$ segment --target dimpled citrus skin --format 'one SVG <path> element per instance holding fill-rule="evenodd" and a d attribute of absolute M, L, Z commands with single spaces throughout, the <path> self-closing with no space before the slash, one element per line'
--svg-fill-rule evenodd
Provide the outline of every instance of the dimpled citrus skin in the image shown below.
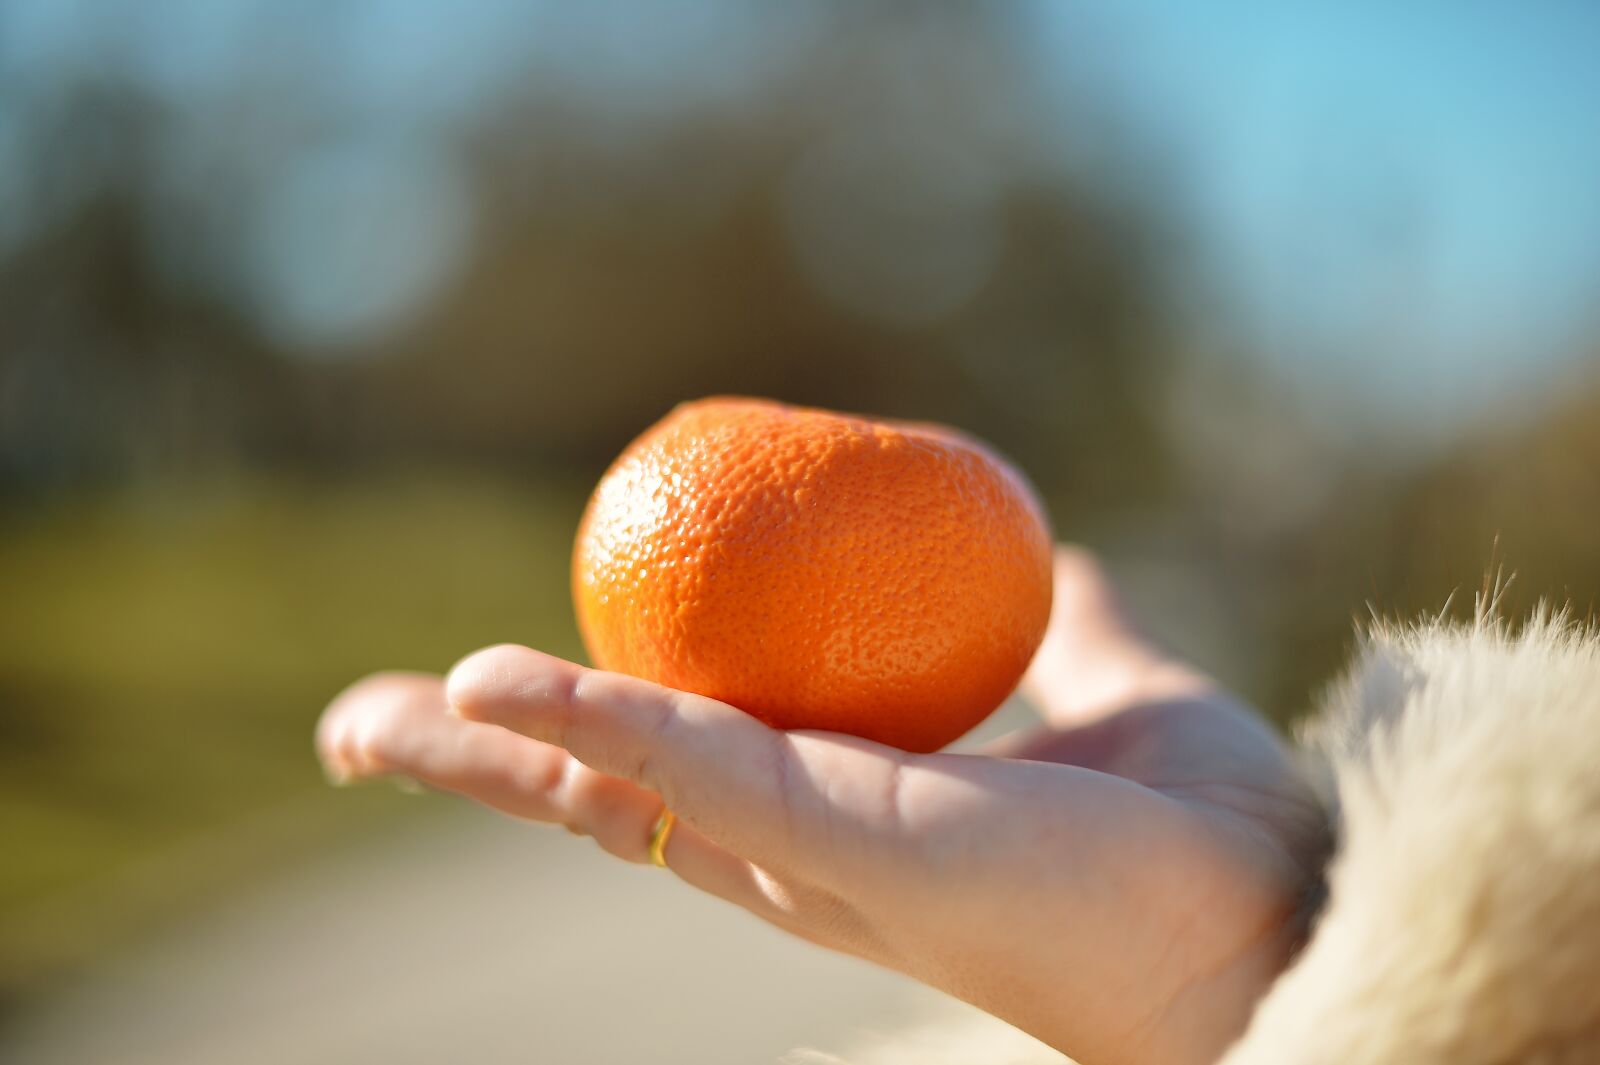
<path fill-rule="evenodd" d="M 1014 688 L 1042 637 L 1051 603 L 1051 538 L 1040 505 L 1023 478 L 980 443 L 940 426 L 871 420 L 753 399 L 714 398 L 679 406 L 627 448 L 601 480 L 584 515 L 574 552 L 574 596 L 581 633 L 595 665 L 731 703 L 773 726 L 845 732 L 916 752 L 934 751 L 963 734 L 993 711 Z"/>

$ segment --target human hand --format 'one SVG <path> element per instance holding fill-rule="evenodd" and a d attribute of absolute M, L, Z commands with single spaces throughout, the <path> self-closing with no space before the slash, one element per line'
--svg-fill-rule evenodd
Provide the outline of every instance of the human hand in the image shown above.
<path fill-rule="evenodd" d="M 1205 678 L 1161 655 L 1129 625 L 1097 566 L 1081 551 L 1059 551 L 1051 625 L 1023 687 L 1043 713 L 1044 725 L 976 754 L 914 755 L 836 733 L 775 731 L 728 705 L 508 645 L 480 651 L 443 678 L 387 673 L 361 681 L 332 702 L 317 729 L 318 752 L 335 778 L 405 775 L 520 817 L 565 825 L 626 860 L 645 861 L 652 827 L 665 802 L 682 819 L 665 852 L 677 876 L 803 938 L 898 969 L 994 1013 L 1087 1064 L 1212 1062 L 1242 1030 L 1255 1003 L 1290 958 L 1326 845 L 1325 816 L 1268 726 Z"/>

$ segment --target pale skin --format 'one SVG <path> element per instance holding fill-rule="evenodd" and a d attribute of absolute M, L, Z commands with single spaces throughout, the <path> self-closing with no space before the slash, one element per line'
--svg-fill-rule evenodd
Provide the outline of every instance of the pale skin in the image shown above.
<path fill-rule="evenodd" d="M 1243 1030 L 1254 1004 L 1293 955 L 1326 847 L 1326 817 L 1270 727 L 1206 677 L 1161 653 L 1130 624 L 1098 566 L 1079 549 L 1061 548 L 1055 566 L 1055 604 L 1046 638 L 1022 685 L 1044 722 L 979 754 L 914 755 L 838 734 L 775 731 L 728 705 L 509 645 L 469 655 L 445 677 L 388 673 L 363 679 L 333 700 L 316 730 L 319 755 L 335 780 L 402 775 L 527 820 L 564 825 L 626 861 L 643 862 L 663 802 L 681 818 L 664 852 L 672 874 L 802 938 L 891 967 L 996 1014 L 1087 1065 L 1193 1065 L 1214 1061 Z"/>

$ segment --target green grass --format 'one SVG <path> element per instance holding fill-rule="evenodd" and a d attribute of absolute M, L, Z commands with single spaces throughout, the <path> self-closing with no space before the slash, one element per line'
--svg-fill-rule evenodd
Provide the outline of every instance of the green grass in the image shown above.
<path fill-rule="evenodd" d="M 180 909 L 219 884 L 400 805 L 386 793 L 355 795 L 326 789 L 309 748 L 313 720 L 330 695 L 363 672 L 390 667 L 441 670 L 475 646 L 512 639 L 570 656 L 578 652 L 567 585 L 570 545 L 583 497 L 575 488 L 436 475 L 340 488 L 283 482 L 256 482 L 59 503 L 0 525 L 0 840 L 0 989 L 17 990 L 58 967 L 80 960 L 155 914 Z"/>

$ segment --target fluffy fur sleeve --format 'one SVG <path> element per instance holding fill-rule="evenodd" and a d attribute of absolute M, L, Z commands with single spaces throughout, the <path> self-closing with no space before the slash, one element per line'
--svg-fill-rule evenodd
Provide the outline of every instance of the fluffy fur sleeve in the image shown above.
<path fill-rule="evenodd" d="M 1568 1065 L 1600 1063 L 1600 637 L 1543 614 L 1515 632 L 1487 616 L 1470 625 L 1380 628 L 1365 637 L 1357 660 L 1307 731 L 1307 746 L 1326 761 L 1340 824 L 1339 849 L 1329 869 L 1327 903 L 1304 951 L 1262 1001 L 1244 1037 L 1223 1059 L 1225 1065 Z M 795 1061 L 891 1065 L 1061 1065 L 1066 1059 L 975 1011 L 955 1011 L 920 1030 L 840 1058 L 817 1055 Z"/>

